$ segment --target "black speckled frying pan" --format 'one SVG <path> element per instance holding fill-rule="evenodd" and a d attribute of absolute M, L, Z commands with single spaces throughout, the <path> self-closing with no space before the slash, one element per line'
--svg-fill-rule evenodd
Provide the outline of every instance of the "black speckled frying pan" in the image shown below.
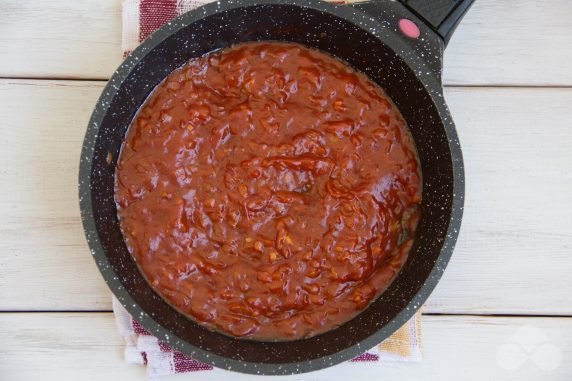
<path fill-rule="evenodd" d="M 81 213 L 87 239 L 93 256 L 110 288 L 132 315 L 161 340 L 199 360 L 221 368 L 256 374 L 287 374 L 307 372 L 330 366 L 352 358 L 381 342 L 407 321 L 425 301 L 438 282 L 451 256 L 461 222 L 464 193 L 464 175 L 461 151 L 454 125 L 443 98 L 441 75 L 443 50 L 452 32 L 473 0 L 437 0 L 371 1 L 350 5 L 333 5 L 317 0 L 229 0 L 210 4 L 181 16 L 156 32 L 131 54 L 113 75 L 95 107 L 85 138 L 80 164 L 79 187 Z M 414 246 L 407 262 L 387 291 L 357 317 L 336 329 L 309 339 L 286 342 L 264 342 L 235 339 L 203 328 L 176 311 L 154 292 L 141 275 L 126 248 L 119 226 L 114 198 L 114 172 L 122 140 L 136 111 L 154 87 L 173 70 L 194 57 L 241 42 L 259 40 L 292 41 L 325 51 L 340 58 L 366 74 L 381 86 L 397 105 L 407 121 L 417 146 L 423 173 L 422 215 Z"/>

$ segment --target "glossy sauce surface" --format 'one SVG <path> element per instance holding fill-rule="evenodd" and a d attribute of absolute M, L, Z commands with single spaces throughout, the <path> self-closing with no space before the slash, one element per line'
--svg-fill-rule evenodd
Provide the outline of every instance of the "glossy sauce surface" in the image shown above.
<path fill-rule="evenodd" d="M 354 317 L 388 287 L 406 260 L 413 241 L 421 199 L 421 176 L 415 146 L 402 116 L 382 90 L 365 77 L 334 58 L 299 45 L 280 43 L 247 43 L 195 59 L 169 75 L 153 92 L 136 116 L 126 136 L 116 173 L 116 196 L 121 226 L 129 250 L 152 287 L 173 306 L 202 324 L 234 336 L 262 340 L 292 340 L 328 331 Z"/>

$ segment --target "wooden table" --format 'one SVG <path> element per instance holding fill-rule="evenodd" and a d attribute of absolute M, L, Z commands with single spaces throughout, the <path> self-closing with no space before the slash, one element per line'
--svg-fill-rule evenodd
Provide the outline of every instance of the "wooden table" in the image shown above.
<path fill-rule="evenodd" d="M 572 380 L 572 3 L 568 0 L 534 1 L 478 0 L 459 28 L 445 54 L 444 79 L 448 104 L 456 121 L 465 157 L 467 183 L 465 217 L 456 251 L 441 282 L 425 306 L 423 319 L 424 361 L 417 364 L 387 364 L 375 379 L 504 380 Z M 123 363 L 122 346 L 111 311 L 111 297 L 87 249 L 79 216 L 76 185 L 81 144 L 91 110 L 106 81 L 121 61 L 120 44 L 120 0 L 0 0 L 0 191 L 0 380 L 144 380 L 144 369 Z M 196 375 L 179 375 L 170 379 L 205 379 Z M 300 380 L 310 380 L 312 376 L 296 376 Z M 524 362 L 512 364 L 521 354 Z"/>

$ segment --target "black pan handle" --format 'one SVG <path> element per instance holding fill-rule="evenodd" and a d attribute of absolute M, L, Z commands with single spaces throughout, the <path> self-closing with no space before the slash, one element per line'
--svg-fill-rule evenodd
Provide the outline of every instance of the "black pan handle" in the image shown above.
<path fill-rule="evenodd" d="M 398 0 L 402 3 L 413 13 L 421 19 L 437 33 L 444 41 L 446 46 L 459 23 L 475 0 Z"/>

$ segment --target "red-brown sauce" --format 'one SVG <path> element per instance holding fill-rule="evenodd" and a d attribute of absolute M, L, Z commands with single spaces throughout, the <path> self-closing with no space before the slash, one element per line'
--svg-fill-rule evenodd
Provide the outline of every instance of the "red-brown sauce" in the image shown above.
<path fill-rule="evenodd" d="M 126 245 L 152 287 L 172 305 L 198 322 L 234 336 L 265 340 L 288 340 L 311 336 L 332 329 L 354 317 L 387 288 L 406 260 L 419 218 L 421 175 L 413 141 L 402 116 L 384 92 L 363 75 L 328 55 L 298 45 L 281 43 L 246 43 L 193 60 L 171 74 L 157 87 L 135 117 L 124 142 L 116 174 L 116 200 Z"/>

